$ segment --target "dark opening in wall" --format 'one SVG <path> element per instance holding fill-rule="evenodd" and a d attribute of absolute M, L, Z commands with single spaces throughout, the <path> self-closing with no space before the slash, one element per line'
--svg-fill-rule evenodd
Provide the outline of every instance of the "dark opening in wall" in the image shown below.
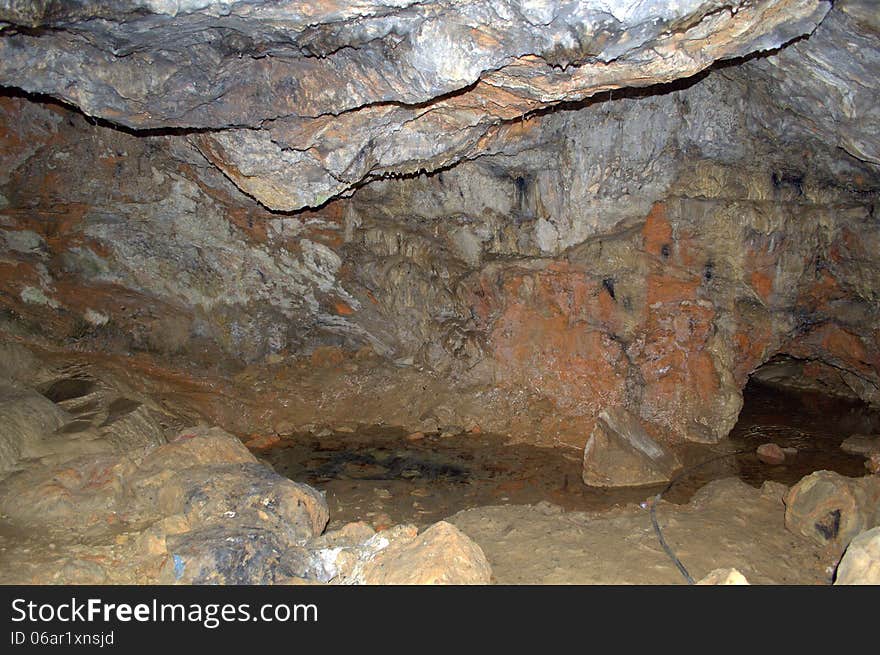
<path fill-rule="evenodd" d="M 851 390 L 846 395 L 843 383 L 835 384 L 835 376 L 841 380 L 839 372 L 829 365 L 779 354 L 753 372 L 743 392 L 743 405 L 738 422 L 730 433 L 730 439 L 736 447 L 747 452 L 737 458 L 737 473 L 743 480 L 756 485 L 771 479 L 791 486 L 806 475 L 821 470 L 828 470 L 852 477 L 858 477 L 866 474 L 864 457 L 845 450 L 841 446 L 845 440 L 855 435 L 872 435 L 880 433 L 880 409 L 871 406 L 855 397 Z M 763 444 L 774 444 L 785 452 L 784 462 L 769 464 L 759 459 L 754 450 Z"/>

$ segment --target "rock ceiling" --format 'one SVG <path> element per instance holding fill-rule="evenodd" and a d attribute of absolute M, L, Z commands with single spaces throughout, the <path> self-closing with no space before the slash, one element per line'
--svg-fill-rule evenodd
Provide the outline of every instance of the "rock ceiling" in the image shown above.
<path fill-rule="evenodd" d="M 818 0 L 684 0 L 673 3 L 650 0 L 354 0 L 217 2 L 213 0 L 80 0 L 76 2 L 0 0 L 0 85 L 55 98 L 75 106 L 88 115 L 131 129 L 182 133 L 238 187 L 270 209 L 289 211 L 318 206 L 374 178 L 434 170 L 503 149 L 517 137 L 520 122 L 559 104 L 577 102 L 628 87 L 646 87 L 690 77 L 717 63 L 788 47 L 773 56 L 747 61 L 743 75 L 770 90 L 771 100 L 761 118 L 824 136 L 860 160 L 880 164 L 880 121 L 864 119 L 877 116 L 878 16 L 872 1 L 831 3 Z"/>

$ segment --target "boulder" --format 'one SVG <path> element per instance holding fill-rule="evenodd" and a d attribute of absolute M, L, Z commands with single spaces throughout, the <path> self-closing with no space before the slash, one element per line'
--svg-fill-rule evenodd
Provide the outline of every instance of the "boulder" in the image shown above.
<path fill-rule="evenodd" d="M 620 407 L 601 412 L 584 450 L 582 477 L 587 485 L 601 487 L 625 487 L 647 485 L 668 482 L 681 467 L 681 463 L 675 454 L 649 437 L 638 418 Z"/>
<path fill-rule="evenodd" d="M 852 435 L 843 441 L 840 446 L 843 451 L 852 454 L 862 455 L 869 457 L 874 454 L 880 454 L 880 435 Z"/>
<path fill-rule="evenodd" d="M 296 483 L 280 476 L 256 460 L 238 439 L 218 428 L 188 431 L 172 442 L 155 449 L 141 462 L 139 470 L 127 483 L 138 502 L 153 505 L 165 516 L 181 514 L 194 526 L 206 526 L 218 523 L 243 522 L 265 528 L 271 526 L 286 534 L 291 543 L 309 539 L 321 533 L 329 518 L 328 508 L 322 494 L 307 485 Z"/>
<path fill-rule="evenodd" d="M 860 478 L 850 478 L 831 471 L 818 471 L 804 478 L 794 486 L 785 497 L 785 525 L 791 532 L 805 536 L 817 544 L 842 551 L 857 534 L 880 523 L 880 478 L 871 475 Z"/>
<path fill-rule="evenodd" d="M 304 544 L 321 533 L 328 521 L 328 509 L 322 493 L 282 477 L 256 460 L 237 438 L 217 428 L 198 428 L 184 433 L 177 439 L 136 458 L 108 452 L 74 458 L 61 463 L 39 462 L 0 481 L 0 510 L 12 524 L 84 535 L 99 541 L 111 537 L 111 530 L 121 531 L 117 545 L 124 548 L 124 571 L 113 569 L 114 581 L 175 583 L 262 584 L 296 580 L 315 580 L 312 554 Z M 41 575 L 57 583 L 77 581 L 104 582 L 102 574 L 60 561 L 47 565 Z"/>
<path fill-rule="evenodd" d="M 392 543 L 364 565 L 362 579 L 364 584 L 446 585 L 489 584 L 492 576 L 491 568 L 480 546 L 451 524 L 441 521 L 431 526 L 420 535 L 408 541 L 402 540 Z"/>
<path fill-rule="evenodd" d="M 160 571 L 159 582 L 166 584 L 269 584 L 299 576 L 308 570 L 309 554 L 304 548 L 290 544 L 284 535 L 275 530 L 239 525 L 226 526 L 216 525 L 211 527 L 169 537 L 167 541 L 168 554 Z"/>
<path fill-rule="evenodd" d="M 70 420 L 69 413 L 42 395 L 33 390 L 5 383 L 0 383 L 0 475 L 15 469 L 20 459 L 38 454 L 40 441 Z"/>
<path fill-rule="evenodd" d="M 851 541 L 845 552 L 837 569 L 834 585 L 880 585 L 880 527 L 876 527 L 860 534 Z"/>

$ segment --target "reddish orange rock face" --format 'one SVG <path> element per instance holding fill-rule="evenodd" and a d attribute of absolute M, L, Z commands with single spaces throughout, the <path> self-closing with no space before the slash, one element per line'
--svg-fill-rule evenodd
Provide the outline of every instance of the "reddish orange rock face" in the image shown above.
<path fill-rule="evenodd" d="M 656 203 L 647 217 L 642 232 L 645 251 L 656 256 L 669 257 L 673 246 L 673 233 L 672 226 L 666 216 L 666 207 L 664 203 Z"/>
<path fill-rule="evenodd" d="M 573 269 L 565 264 L 557 263 L 546 270 L 535 273 L 523 272 L 505 281 L 501 295 L 488 304 L 481 298 L 482 305 L 497 304 L 503 308 L 491 331 L 490 341 L 503 385 L 525 388 L 545 396 L 569 418 L 563 422 L 549 412 L 545 422 L 553 432 L 582 435 L 577 439 L 585 441 L 585 429 L 599 410 L 607 404 L 618 404 L 624 401 L 627 366 L 622 347 L 602 326 L 615 322 L 614 307 L 601 297 L 609 293 L 581 270 Z"/>

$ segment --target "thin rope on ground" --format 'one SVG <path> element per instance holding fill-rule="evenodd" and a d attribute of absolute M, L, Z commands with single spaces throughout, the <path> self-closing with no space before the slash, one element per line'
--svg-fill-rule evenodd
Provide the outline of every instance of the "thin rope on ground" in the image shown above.
<path fill-rule="evenodd" d="M 716 461 L 730 457 L 751 452 L 753 449 L 741 449 L 736 451 L 715 456 L 697 464 L 684 469 L 669 482 L 654 498 L 650 505 L 650 518 L 659 542 L 664 551 L 685 579 L 690 586 L 696 583 L 687 569 L 668 544 L 664 538 L 656 514 L 656 507 L 663 495 L 669 491 L 676 483 L 696 470 Z"/>

